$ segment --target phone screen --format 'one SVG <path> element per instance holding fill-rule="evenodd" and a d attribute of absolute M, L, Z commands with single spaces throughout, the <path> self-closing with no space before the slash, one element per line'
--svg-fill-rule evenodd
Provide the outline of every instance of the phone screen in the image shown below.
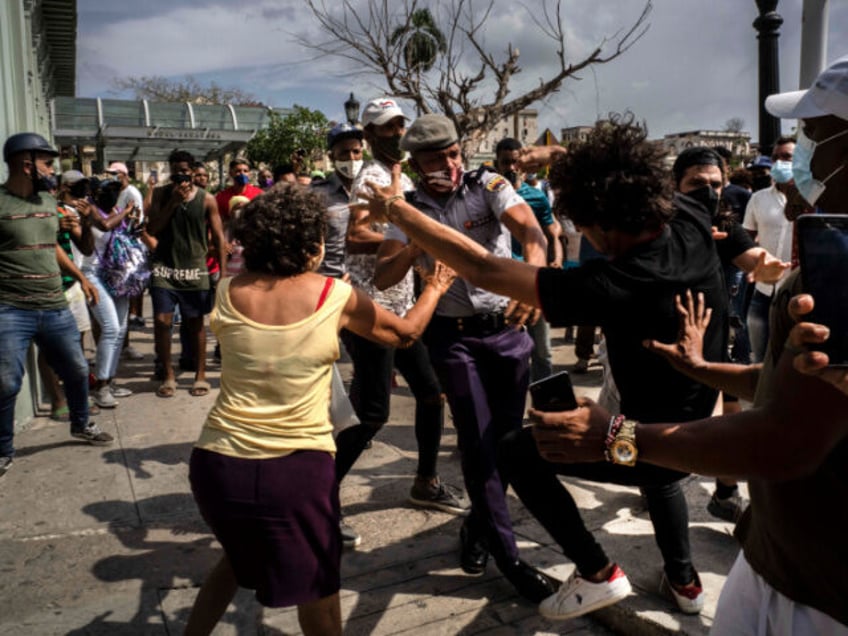
<path fill-rule="evenodd" d="M 831 335 L 825 343 L 812 347 L 827 353 L 831 366 L 848 367 L 848 216 L 811 214 L 799 217 L 797 224 L 801 273 L 804 291 L 812 295 L 815 302 L 814 310 L 805 320 L 825 325 L 830 329 Z"/>
<path fill-rule="evenodd" d="M 532 383 L 529 387 L 532 405 L 536 410 L 550 412 L 566 411 L 576 409 L 578 406 L 568 372 L 562 371 Z"/>
<path fill-rule="evenodd" d="M 151 169 L 150 172 L 150 177 L 154 183 L 158 183 L 158 171 L 155 169 Z"/>

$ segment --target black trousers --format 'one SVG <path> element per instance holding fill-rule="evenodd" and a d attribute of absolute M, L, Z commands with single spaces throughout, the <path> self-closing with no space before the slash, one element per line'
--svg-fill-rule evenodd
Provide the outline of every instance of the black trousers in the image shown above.
<path fill-rule="evenodd" d="M 405 379 L 416 401 L 414 429 L 418 448 L 417 476 L 428 478 L 437 476 L 437 460 L 444 423 L 444 409 L 439 382 L 431 364 L 427 349 L 419 339 L 406 349 L 397 349 L 377 344 L 343 329 L 342 339 L 353 362 L 354 372 L 350 393 L 351 403 L 361 423 L 344 430 L 337 437 L 336 471 L 339 482 L 345 476 L 368 443 L 388 420 L 390 411 L 392 369 L 397 368 Z"/>
<path fill-rule="evenodd" d="M 649 513 L 655 530 L 655 539 L 664 559 L 666 575 L 675 584 L 688 584 L 695 578 L 695 571 L 692 565 L 688 529 L 688 508 L 679 482 L 686 474 L 642 463 L 629 467 L 604 462 L 571 464 L 555 464 L 542 459 L 538 451 L 529 426 L 502 439 L 499 449 L 499 465 L 522 502 L 561 547 L 566 557 L 573 561 L 581 574 L 590 575 L 603 568 L 609 561 L 603 549 L 585 525 L 573 497 L 558 479 L 558 475 L 568 475 L 592 481 L 642 487 L 646 495 Z"/>

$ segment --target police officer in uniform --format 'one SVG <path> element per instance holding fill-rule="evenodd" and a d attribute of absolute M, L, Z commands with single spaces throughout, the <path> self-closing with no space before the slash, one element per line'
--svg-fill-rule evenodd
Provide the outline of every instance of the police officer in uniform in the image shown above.
<path fill-rule="evenodd" d="M 507 483 L 501 479 L 496 466 L 497 442 L 507 433 L 521 427 L 529 378 L 529 362 L 533 344 L 522 325 L 538 319 L 538 311 L 458 279 L 442 298 L 425 336 L 432 362 L 450 404 L 457 432 L 465 484 L 473 507 L 461 530 L 461 566 L 466 573 L 480 575 L 485 569 L 489 554 L 522 596 L 537 603 L 555 591 L 558 583 L 519 559 L 505 497 Z M 401 148 L 411 153 L 410 165 L 419 175 L 418 189 L 406 194 L 409 201 L 426 215 L 457 230 L 499 256 L 511 257 L 510 233 L 521 243 L 526 261 L 539 266 L 546 265 L 546 240 L 530 208 L 502 176 L 484 169 L 467 173 L 463 168 L 459 138 L 452 121 L 443 116 L 427 114 L 414 121 L 402 139 Z M 376 278 L 381 276 L 380 268 L 405 247 L 409 239 L 397 228 L 391 225 L 378 252 Z"/>

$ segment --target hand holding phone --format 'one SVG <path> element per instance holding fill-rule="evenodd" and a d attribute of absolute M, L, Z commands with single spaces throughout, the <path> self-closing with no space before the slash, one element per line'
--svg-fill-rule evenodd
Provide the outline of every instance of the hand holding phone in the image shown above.
<path fill-rule="evenodd" d="M 568 372 L 563 371 L 529 384 L 532 405 L 535 410 L 546 412 L 556 412 L 573 410 L 579 408 Z"/>

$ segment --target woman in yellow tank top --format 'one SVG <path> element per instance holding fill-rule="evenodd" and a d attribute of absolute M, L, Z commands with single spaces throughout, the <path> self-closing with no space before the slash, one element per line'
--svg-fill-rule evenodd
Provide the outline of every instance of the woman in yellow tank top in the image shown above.
<path fill-rule="evenodd" d="M 285 182 L 246 205 L 234 232 L 244 249 L 245 273 L 221 280 L 209 324 L 220 342 L 222 355 L 221 390 L 192 453 L 190 471 L 192 490 L 202 515 L 224 548 L 224 555 L 203 584 L 189 618 L 185 634 L 208 634 L 219 620 L 239 586 L 255 590 L 257 601 L 270 608 L 296 605 L 303 634 L 341 635 L 339 501 L 333 459 L 335 451 L 329 412 L 332 365 L 339 356 L 338 333 L 342 327 L 387 346 L 406 346 L 421 335 L 441 296 L 453 282 L 454 273 L 438 263 L 415 306 L 402 318 L 376 304 L 366 295 L 343 282 L 313 273 L 323 257 L 324 202 L 311 190 Z"/>

